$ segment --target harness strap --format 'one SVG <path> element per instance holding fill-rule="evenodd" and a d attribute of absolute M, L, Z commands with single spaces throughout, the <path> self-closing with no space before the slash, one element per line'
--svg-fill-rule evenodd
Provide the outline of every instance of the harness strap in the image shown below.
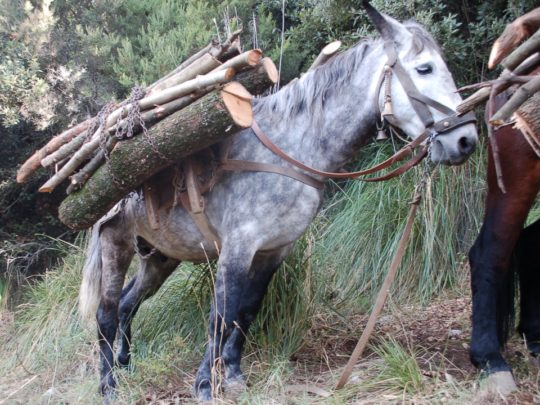
<path fill-rule="evenodd" d="M 193 166 L 192 157 L 187 157 L 184 162 L 183 167 L 186 185 L 186 191 L 180 193 L 180 200 L 183 206 L 189 214 L 203 236 L 213 249 L 219 248 L 220 240 L 210 223 L 204 211 L 205 206 L 198 179 Z"/>
<path fill-rule="evenodd" d="M 394 163 L 403 159 L 411 154 L 413 148 L 421 144 L 428 137 L 428 133 L 424 132 L 408 145 L 401 149 L 388 159 L 381 163 L 375 166 L 365 170 L 344 173 L 320 171 L 304 164 L 293 158 L 273 143 L 261 129 L 254 119 L 251 127 L 257 137 L 267 148 L 287 162 L 303 170 L 313 174 L 327 178 L 352 179 L 368 174 L 374 173 L 382 170 L 390 166 Z M 412 160 L 403 165 L 410 168 L 411 161 L 418 163 L 416 155 Z M 400 172 L 390 176 L 391 172 L 383 178 L 388 179 L 397 176 L 403 172 Z M 391 173 L 397 172 L 397 169 Z M 371 181 L 377 181 L 374 179 Z"/>
<path fill-rule="evenodd" d="M 264 163 L 250 161 L 236 160 L 228 160 L 223 161 L 220 167 L 221 169 L 229 171 L 249 171 L 274 173 L 286 176 L 295 179 L 315 188 L 320 189 L 324 189 L 324 183 L 312 177 L 291 168 L 282 166 Z"/>

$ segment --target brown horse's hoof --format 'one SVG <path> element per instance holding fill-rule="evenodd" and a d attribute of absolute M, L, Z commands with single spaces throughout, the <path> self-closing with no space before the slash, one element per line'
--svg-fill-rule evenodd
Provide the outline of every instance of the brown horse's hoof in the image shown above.
<path fill-rule="evenodd" d="M 511 371 L 500 371 L 489 375 L 484 380 L 480 382 L 480 386 L 475 396 L 475 403 L 493 403 L 498 401 L 496 400 L 503 400 L 514 391 L 517 391 L 517 386 Z"/>

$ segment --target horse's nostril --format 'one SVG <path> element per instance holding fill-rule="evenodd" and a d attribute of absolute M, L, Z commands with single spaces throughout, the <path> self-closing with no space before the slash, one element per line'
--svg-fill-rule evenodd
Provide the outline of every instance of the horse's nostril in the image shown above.
<path fill-rule="evenodd" d="M 464 136 L 459 139 L 458 144 L 459 151 L 464 154 L 469 154 L 473 152 L 475 148 L 476 144 L 466 136 Z"/>

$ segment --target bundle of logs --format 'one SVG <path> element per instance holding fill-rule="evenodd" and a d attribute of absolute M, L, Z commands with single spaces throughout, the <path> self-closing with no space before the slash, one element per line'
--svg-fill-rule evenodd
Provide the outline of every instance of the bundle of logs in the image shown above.
<path fill-rule="evenodd" d="M 242 128 L 250 126 L 252 118 L 251 102 L 252 94 L 260 94 L 278 81 L 278 73 L 274 64 L 269 58 L 263 58 L 259 48 L 242 53 L 239 42 L 239 32 L 235 32 L 223 43 L 212 42 L 184 62 L 171 72 L 146 88 L 134 88 L 130 97 L 122 103 L 106 105 L 98 115 L 79 124 L 54 137 L 42 148 L 34 153 L 17 171 L 17 182 L 24 182 L 40 167 L 55 168 L 54 175 L 40 187 L 39 192 L 51 192 L 65 180 L 70 179 L 67 198 L 62 202 L 59 212 L 61 221 L 73 229 L 85 229 L 93 224 L 128 193 L 138 188 L 146 179 L 182 158 L 224 139 Z"/>
<path fill-rule="evenodd" d="M 463 114 L 472 110 L 505 90 L 511 90 L 513 93 L 509 100 L 495 113 L 490 117 L 489 124 L 494 127 L 508 124 L 510 120 L 521 130 L 529 141 L 534 141 L 536 146 L 531 145 L 540 156 L 540 104 L 540 29 L 537 32 L 515 49 L 499 63 L 504 69 L 500 76 L 495 80 L 463 87 L 461 91 L 478 89 L 475 93 L 470 96 L 458 106 L 458 113 Z M 491 107 L 488 102 L 488 109 Z"/>

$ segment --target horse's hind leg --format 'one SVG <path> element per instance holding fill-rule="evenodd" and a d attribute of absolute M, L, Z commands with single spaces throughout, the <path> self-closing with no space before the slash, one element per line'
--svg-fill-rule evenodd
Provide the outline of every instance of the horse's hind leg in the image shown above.
<path fill-rule="evenodd" d="M 119 322 L 120 344 L 117 357 L 118 364 L 122 366 L 128 366 L 130 359 L 131 329 L 131 322 L 143 301 L 152 296 L 161 286 L 168 277 L 176 268 L 180 262 L 177 260 L 168 258 L 158 251 L 152 251 L 151 247 L 147 247 L 145 242 L 139 239 L 138 244 L 139 252 L 145 255 L 140 257 L 141 265 L 137 274 L 124 289 L 122 292 L 119 309 Z"/>
<path fill-rule="evenodd" d="M 97 314 L 98 336 L 100 351 L 100 390 L 103 395 L 109 395 L 116 385 L 112 372 L 113 366 L 113 346 L 118 325 L 118 305 L 126 273 L 134 254 L 132 238 L 126 238 L 126 229 L 119 225 L 117 219 L 113 219 L 110 223 L 103 225 L 100 236 L 102 245 L 102 253 L 103 269 L 101 281 L 101 296 Z"/>
<path fill-rule="evenodd" d="M 518 329 L 520 334 L 525 337 L 529 351 L 537 360 L 540 356 L 540 257 L 538 254 L 540 247 L 540 220 L 539 220 L 522 231 L 517 250 L 517 256 L 519 272 L 520 290 L 520 321 Z"/>

